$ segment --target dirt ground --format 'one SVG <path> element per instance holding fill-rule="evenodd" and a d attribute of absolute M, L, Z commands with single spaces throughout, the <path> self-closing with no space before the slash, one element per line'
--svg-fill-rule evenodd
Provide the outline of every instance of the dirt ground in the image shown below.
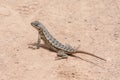
<path fill-rule="evenodd" d="M 120 80 L 120 0 L 0 0 L 0 80 Z M 33 49 L 37 46 L 33 45 L 37 42 L 37 32 L 30 24 L 33 20 L 38 20 L 43 23 L 51 34 L 58 40 L 64 44 L 69 44 L 76 47 L 80 45 L 79 50 L 90 52 L 107 60 L 105 61 L 92 57 L 88 55 L 80 54 L 74 54 L 79 57 L 73 57 L 69 56 L 67 60 L 64 59 L 60 60 L 55 60 L 56 54 L 55 52 L 52 52 L 47 49 L 42 48 L 38 49 Z"/>

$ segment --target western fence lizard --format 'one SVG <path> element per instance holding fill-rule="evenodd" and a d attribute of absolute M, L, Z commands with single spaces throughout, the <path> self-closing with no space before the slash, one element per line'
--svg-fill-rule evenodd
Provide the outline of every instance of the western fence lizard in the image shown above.
<path fill-rule="evenodd" d="M 49 48 L 54 51 L 57 52 L 57 56 L 60 58 L 67 59 L 69 54 L 70 55 L 71 55 L 75 53 L 82 53 L 87 54 L 93 56 L 102 60 L 106 60 L 95 55 L 84 51 L 80 51 L 76 49 L 69 45 L 64 45 L 62 44 L 58 41 L 51 35 L 43 24 L 38 21 L 34 21 L 32 22 L 31 23 L 31 24 L 36 30 L 37 28 L 38 34 L 37 48 L 40 48 L 40 44 L 41 40 L 42 39 Z"/>

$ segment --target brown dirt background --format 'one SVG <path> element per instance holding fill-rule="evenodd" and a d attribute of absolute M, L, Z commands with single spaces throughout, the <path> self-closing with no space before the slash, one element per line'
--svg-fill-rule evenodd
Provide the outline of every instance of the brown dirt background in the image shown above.
<path fill-rule="evenodd" d="M 120 0 L 0 0 L 0 80 L 120 80 Z M 43 23 L 52 35 L 61 42 L 65 44 L 66 43 L 75 46 L 81 45 L 79 49 L 85 51 L 90 52 L 103 58 L 107 60 L 106 62 L 95 58 L 88 55 L 78 54 L 74 54 L 81 58 L 70 57 L 66 60 L 55 60 L 56 54 L 55 53 L 43 48 L 33 50 L 33 49 L 29 47 L 36 47 L 31 44 L 36 43 L 37 39 L 37 32 L 30 24 L 33 20 L 38 20 Z"/>

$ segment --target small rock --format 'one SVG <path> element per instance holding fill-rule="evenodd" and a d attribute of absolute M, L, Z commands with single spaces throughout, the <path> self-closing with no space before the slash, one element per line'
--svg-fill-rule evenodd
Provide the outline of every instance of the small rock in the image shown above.
<path fill-rule="evenodd" d="M 5 16 L 9 16 L 10 15 L 10 11 L 5 7 L 4 6 L 0 6 L 0 15 Z"/>

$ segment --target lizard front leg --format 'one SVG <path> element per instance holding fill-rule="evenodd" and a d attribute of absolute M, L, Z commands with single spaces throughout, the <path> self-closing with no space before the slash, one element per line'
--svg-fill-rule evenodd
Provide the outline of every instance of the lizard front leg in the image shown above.
<path fill-rule="evenodd" d="M 41 48 L 40 47 L 41 40 L 41 36 L 39 32 L 38 31 L 38 36 L 37 45 L 37 49 Z"/>

